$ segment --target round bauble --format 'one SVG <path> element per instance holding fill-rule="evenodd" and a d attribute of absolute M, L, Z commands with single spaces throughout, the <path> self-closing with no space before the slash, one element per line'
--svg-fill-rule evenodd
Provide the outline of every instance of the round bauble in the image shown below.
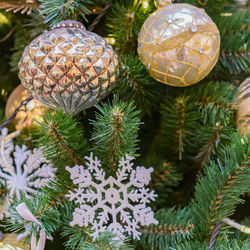
<path fill-rule="evenodd" d="M 236 5 L 241 7 L 245 7 L 248 3 L 248 0 L 235 0 Z"/>
<path fill-rule="evenodd" d="M 44 114 L 47 108 L 35 99 L 33 99 L 27 103 L 24 108 L 23 108 L 19 111 L 14 119 L 14 121 L 16 125 L 16 129 L 21 129 L 25 127 L 28 127 L 32 125 L 35 117 L 38 117 Z M 21 84 L 15 88 L 9 97 L 5 108 L 5 115 L 6 119 L 8 119 L 19 105 L 20 105 L 22 101 L 26 99 L 30 96 L 28 92 L 27 92 L 22 84 Z"/>
<path fill-rule="evenodd" d="M 239 87 L 238 105 L 237 120 L 237 128 L 240 133 L 244 135 L 248 135 L 246 134 L 250 133 L 250 77 L 243 81 L 242 83 Z"/>
<path fill-rule="evenodd" d="M 215 24 L 207 14 L 203 10 L 187 4 L 173 4 L 168 1 L 160 0 L 159 10 L 150 15 L 141 28 L 138 39 L 138 53 L 150 74 L 156 80 L 169 85 L 182 87 L 194 84 L 203 79 L 212 69 L 218 60 L 220 47 L 220 37 L 219 32 Z"/>
<path fill-rule="evenodd" d="M 24 240 L 19 240 L 18 242 L 17 237 L 18 235 L 10 233 L 8 234 L 3 234 L 3 236 L 0 243 L 0 249 L 7 250 L 28 250 L 30 249 L 30 245 L 26 243 L 24 243 Z"/>
<path fill-rule="evenodd" d="M 25 49 L 19 64 L 19 76 L 26 89 L 38 100 L 42 103 L 52 108 L 57 110 L 61 108 L 68 113 L 73 115 L 92 106 L 109 94 L 115 83 L 115 73 L 118 62 L 116 53 L 113 50 L 111 45 L 107 44 L 103 38 L 96 34 L 85 30 L 84 25 L 76 21 L 67 20 L 69 21 L 63 21 L 55 25 L 52 30 L 42 34 L 32 41 Z"/>

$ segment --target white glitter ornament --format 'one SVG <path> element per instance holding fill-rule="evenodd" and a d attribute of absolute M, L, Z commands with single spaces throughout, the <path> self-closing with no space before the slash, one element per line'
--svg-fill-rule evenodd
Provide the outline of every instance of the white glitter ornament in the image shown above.
<path fill-rule="evenodd" d="M 40 188 L 47 182 L 54 179 L 55 175 L 55 170 L 50 163 L 46 160 L 41 151 L 41 149 L 37 149 L 29 150 L 25 145 L 19 146 L 18 145 L 14 146 L 12 139 L 19 135 L 20 131 L 16 131 L 8 135 L 8 131 L 5 127 L 1 132 L 0 137 L 0 183 L 6 183 L 8 194 L 11 197 L 15 196 L 19 199 L 21 190 L 29 197 L 36 192 L 36 189 Z"/>
<path fill-rule="evenodd" d="M 137 166 L 136 169 L 131 168 L 135 165 L 131 162 L 134 158 L 127 155 L 120 160 L 119 164 L 119 168 L 116 173 L 116 178 L 110 176 L 105 179 L 105 173 L 101 167 L 101 164 L 97 157 L 93 158 L 92 152 L 89 157 L 85 157 L 87 168 L 77 165 L 72 168 L 66 166 L 66 170 L 70 172 L 74 184 L 79 186 L 72 191 L 66 196 L 70 198 L 70 200 L 81 205 L 73 213 L 73 220 L 70 224 L 71 226 L 78 225 L 81 227 L 86 227 L 92 224 L 92 235 L 94 239 L 98 237 L 99 233 L 109 231 L 117 235 L 122 239 L 125 232 L 132 236 L 135 240 L 140 238 L 139 223 L 143 226 L 147 226 L 151 224 L 156 224 L 159 222 L 154 219 L 154 214 L 150 207 L 146 207 L 146 204 L 154 200 L 157 195 L 153 192 L 143 186 L 150 184 L 152 168 L 147 169 L 144 167 Z"/>

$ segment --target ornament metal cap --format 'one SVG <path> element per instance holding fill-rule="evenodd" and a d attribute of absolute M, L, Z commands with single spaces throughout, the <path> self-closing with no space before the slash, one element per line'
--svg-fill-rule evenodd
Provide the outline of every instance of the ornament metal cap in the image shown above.
<path fill-rule="evenodd" d="M 66 20 L 62 21 L 56 24 L 52 27 L 52 29 L 63 28 L 77 28 L 81 29 L 86 30 L 85 26 L 80 22 L 73 20 Z"/>

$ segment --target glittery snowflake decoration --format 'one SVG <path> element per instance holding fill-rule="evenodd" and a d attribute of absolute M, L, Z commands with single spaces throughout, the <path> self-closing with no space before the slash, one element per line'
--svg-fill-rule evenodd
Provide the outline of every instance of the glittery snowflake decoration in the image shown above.
<path fill-rule="evenodd" d="M 20 190 L 22 190 L 26 195 L 28 197 L 35 193 L 37 189 L 41 187 L 47 182 L 55 177 L 55 170 L 50 163 L 46 160 L 41 151 L 41 149 L 37 148 L 30 150 L 24 145 L 20 146 L 14 146 L 12 139 L 19 135 L 20 131 L 16 131 L 8 135 L 8 131 L 5 127 L 0 133 L 0 183 L 6 183 L 8 194 L 11 197 L 16 196 L 19 200 L 20 196 Z"/>
<path fill-rule="evenodd" d="M 66 196 L 73 201 L 81 206 L 74 209 L 73 216 L 73 220 L 70 224 L 71 226 L 78 225 L 82 227 L 92 226 L 93 231 L 92 235 L 94 239 L 102 232 L 109 231 L 115 234 L 120 238 L 124 238 L 124 233 L 127 233 L 135 239 L 139 239 L 141 234 L 138 229 L 140 223 L 143 227 L 152 224 L 156 224 L 159 222 L 153 218 L 154 214 L 150 207 L 146 207 L 146 204 L 154 200 L 157 195 L 153 192 L 143 186 L 150 184 L 152 168 L 147 169 L 144 167 L 137 166 L 135 170 L 132 168 L 134 164 L 132 162 L 133 158 L 127 155 L 120 160 L 118 169 L 116 173 L 116 178 L 110 176 L 105 179 L 105 173 L 101 167 L 100 161 L 91 153 L 89 158 L 85 156 L 87 168 L 77 165 L 72 168 L 66 166 L 66 169 L 70 174 L 74 184 L 79 185 Z"/>

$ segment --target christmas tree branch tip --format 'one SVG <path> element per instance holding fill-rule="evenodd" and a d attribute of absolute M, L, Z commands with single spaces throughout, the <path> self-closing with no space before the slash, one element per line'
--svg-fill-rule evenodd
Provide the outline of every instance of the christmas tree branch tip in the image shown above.
<path fill-rule="evenodd" d="M 73 166 L 77 164 L 83 165 L 82 155 L 88 152 L 88 145 L 83 133 L 83 129 L 80 125 L 79 122 L 70 115 L 66 114 L 61 110 L 57 112 L 55 111 L 47 111 L 41 120 L 36 120 L 39 125 L 39 129 L 37 143 L 43 150 L 46 157 L 54 163 L 54 165 L 60 167 L 68 165 L 69 166 Z"/>
<path fill-rule="evenodd" d="M 92 150 L 101 160 L 104 165 L 108 166 L 112 169 L 115 170 L 114 168 L 117 164 L 121 157 L 127 154 L 134 157 L 139 155 L 136 153 L 138 141 L 138 133 L 140 122 L 138 117 L 140 112 L 136 110 L 133 102 L 127 103 L 119 100 L 116 95 L 111 103 L 105 103 L 96 106 L 98 112 L 96 112 L 96 120 L 90 120 L 90 122 L 93 126 L 92 139 L 93 143 Z"/>
<path fill-rule="evenodd" d="M 87 22 L 86 15 L 90 14 L 90 10 L 84 5 L 87 3 L 92 4 L 93 2 L 89 0 L 85 0 L 83 5 L 83 0 L 73 0 L 75 1 L 70 0 L 65 2 L 65 0 L 41 0 L 40 8 L 41 10 L 39 14 L 45 17 L 44 22 L 49 24 L 51 27 L 57 23 L 64 20 L 71 19 L 75 20 L 79 18 L 83 18 Z"/>

